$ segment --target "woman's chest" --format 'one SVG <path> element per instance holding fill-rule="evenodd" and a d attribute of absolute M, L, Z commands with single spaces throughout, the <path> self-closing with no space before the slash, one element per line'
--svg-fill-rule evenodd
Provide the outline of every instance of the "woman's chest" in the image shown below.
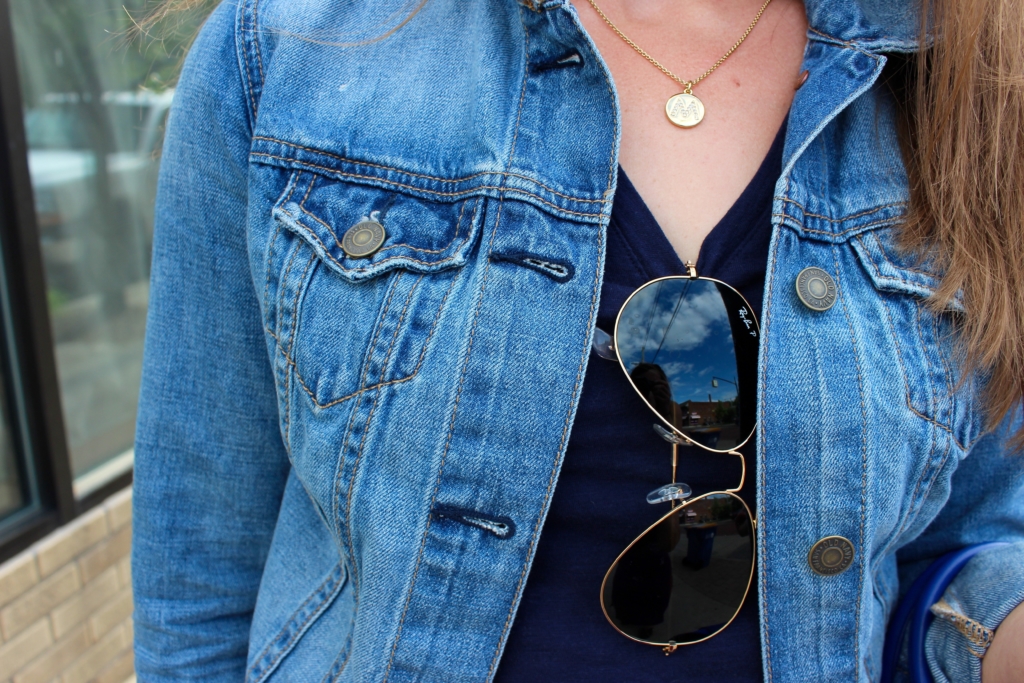
<path fill-rule="evenodd" d="M 699 100 L 703 116 L 698 125 L 685 128 L 673 124 L 667 115 L 667 102 L 685 89 L 622 39 L 587 0 L 573 3 L 583 24 L 612 74 L 621 109 L 620 163 L 635 184 L 682 260 L 695 262 L 703 239 L 727 212 L 756 173 L 791 105 L 806 41 L 806 21 L 801 1 L 772 0 L 744 41 L 713 71 L 706 73 L 742 37 L 763 4 L 763 0 L 751 0 L 738 3 L 624 3 L 618 0 L 595 1 L 608 19 L 651 58 L 685 82 L 707 75 L 693 86 L 692 94 Z"/>

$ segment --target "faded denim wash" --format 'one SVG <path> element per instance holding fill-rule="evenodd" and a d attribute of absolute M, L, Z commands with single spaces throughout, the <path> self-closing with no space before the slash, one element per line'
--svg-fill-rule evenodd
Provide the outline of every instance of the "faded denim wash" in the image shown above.
<path fill-rule="evenodd" d="M 494 677 L 556 484 L 590 352 L 615 185 L 620 124 L 615 84 L 571 6 L 563 0 L 431 0 L 414 19 L 383 40 L 408 9 L 408 0 L 240 0 L 219 6 L 187 59 L 169 123 L 158 199 L 150 314 L 136 448 L 134 560 L 136 663 L 140 682 L 486 681 Z M 903 1 L 806 0 L 810 28 L 804 63 L 811 76 L 794 98 L 776 193 L 760 357 L 757 506 L 761 641 L 766 682 L 877 680 L 885 625 L 901 589 L 933 557 L 966 543 L 999 539 L 1013 543 L 973 559 L 945 596 L 953 611 L 991 630 L 1024 596 L 1024 459 L 1005 453 L 1008 428 L 983 436 L 976 377 L 960 377 L 951 341 L 959 300 L 937 315 L 924 304 L 939 282 L 934 267 L 899 253 L 894 234 L 908 198 L 890 94 L 878 81 L 887 53 L 914 50 L 916 20 Z M 980 681 L 977 644 L 940 618 L 928 634 L 929 662 L 938 681 Z M 856 545 L 855 563 L 843 574 L 825 578 L 809 570 L 808 549 L 829 534 L 845 536 Z M 837 282 L 838 302 L 827 312 L 810 311 L 795 295 L 794 278 L 808 265 L 826 269 Z M 388 232 L 384 247 L 369 259 L 348 259 L 339 244 L 346 229 L 375 212 Z M 435 514 L 444 505 L 514 521 L 515 533 L 500 533 Z M 503 256 L 526 252 L 573 266 L 571 277 L 556 278 Z"/>

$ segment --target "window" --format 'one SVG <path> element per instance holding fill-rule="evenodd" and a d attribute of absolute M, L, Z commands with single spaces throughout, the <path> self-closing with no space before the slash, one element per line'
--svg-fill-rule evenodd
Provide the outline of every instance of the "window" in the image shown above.
<path fill-rule="evenodd" d="M 30 473 L 15 446 L 16 436 L 11 424 L 17 422 L 9 419 L 10 402 L 7 396 L 8 373 L 4 372 L 2 385 L 4 389 L 0 396 L 0 521 L 29 507 L 35 498 Z"/>
<path fill-rule="evenodd" d="M 38 529 L 59 524 L 89 505 L 91 500 L 130 481 L 136 408 L 141 370 L 153 226 L 152 215 L 163 127 L 173 96 L 173 82 L 203 10 L 174 20 L 172 30 L 158 27 L 160 40 L 132 40 L 132 20 L 155 6 L 150 0 L 10 0 L 0 4 L 0 303 L 0 558 L 10 554 L 12 534 L 25 541 L 22 519 L 35 513 Z"/>

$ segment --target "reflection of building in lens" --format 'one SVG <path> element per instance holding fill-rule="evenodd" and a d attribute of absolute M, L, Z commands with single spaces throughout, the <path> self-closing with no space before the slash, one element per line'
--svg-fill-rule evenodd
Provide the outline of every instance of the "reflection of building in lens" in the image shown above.
<path fill-rule="evenodd" d="M 671 383 L 665 371 L 660 365 L 652 363 L 638 363 L 629 374 L 635 387 L 658 414 L 693 441 L 708 447 L 718 449 L 735 447 L 739 443 L 738 400 L 714 401 L 703 402 L 690 400 L 678 404 L 673 400 Z"/>
<path fill-rule="evenodd" d="M 680 417 L 678 426 L 689 438 L 711 448 L 733 448 L 739 441 L 739 427 L 737 423 L 737 401 L 711 401 L 703 402 L 690 400 L 678 404 L 677 412 Z"/>
<path fill-rule="evenodd" d="M 696 426 L 728 424 L 736 422 L 737 411 L 736 400 L 731 401 L 714 401 L 708 402 L 686 401 L 679 404 L 680 426 Z"/>

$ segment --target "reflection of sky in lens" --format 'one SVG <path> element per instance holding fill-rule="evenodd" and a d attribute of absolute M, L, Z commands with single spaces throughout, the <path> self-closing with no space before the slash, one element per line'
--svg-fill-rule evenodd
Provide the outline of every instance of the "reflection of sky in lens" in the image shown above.
<path fill-rule="evenodd" d="M 737 369 L 732 334 L 724 304 L 715 284 L 709 281 L 680 279 L 663 281 L 649 285 L 635 295 L 624 309 L 618 326 L 616 343 L 620 356 L 630 372 L 641 362 L 657 364 L 664 370 L 670 381 L 673 400 L 679 404 L 687 400 L 707 401 L 709 395 L 716 401 L 733 401 L 738 391 L 735 385 Z M 719 387 L 712 387 L 712 377 L 719 377 Z"/>

